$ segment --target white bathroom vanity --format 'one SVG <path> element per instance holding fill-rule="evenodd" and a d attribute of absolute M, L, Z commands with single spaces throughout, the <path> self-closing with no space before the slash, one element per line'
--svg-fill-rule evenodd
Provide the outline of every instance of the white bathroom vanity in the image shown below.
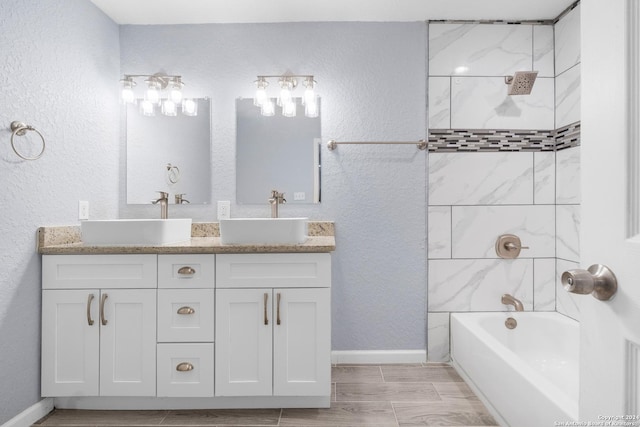
<path fill-rule="evenodd" d="M 304 244 L 266 246 L 221 244 L 217 236 L 197 237 L 187 244 L 159 246 L 86 246 L 79 242 L 58 244 L 41 244 L 42 262 L 42 397 L 53 397 L 57 408 L 108 409 L 167 409 L 285 407 L 329 407 L 331 392 L 331 251 L 336 247 L 333 236 L 312 236 Z"/>

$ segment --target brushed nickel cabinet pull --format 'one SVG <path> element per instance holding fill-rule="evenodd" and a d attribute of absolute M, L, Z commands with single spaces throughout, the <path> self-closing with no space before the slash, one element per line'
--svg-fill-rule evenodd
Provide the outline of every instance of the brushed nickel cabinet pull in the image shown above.
<path fill-rule="evenodd" d="M 177 310 L 177 314 L 184 315 L 188 315 L 196 313 L 194 312 L 196 311 L 192 308 L 187 306 L 183 306 L 185 307 L 182 307 Z"/>
<path fill-rule="evenodd" d="M 281 324 L 280 315 L 280 307 L 281 297 L 281 293 L 277 293 L 277 318 L 276 322 L 278 326 L 279 325 Z"/>
<path fill-rule="evenodd" d="M 268 310 L 267 306 L 268 302 L 268 293 L 264 293 L 264 325 L 268 325 L 269 324 L 268 315 Z"/>
<path fill-rule="evenodd" d="M 194 366 L 190 363 L 186 362 L 182 362 L 176 366 L 176 370 L 180 372 L 186 372 L 190 371 L 194 369 Z"/>
<path fill-rule="evenodd" d="M 94 324 L 94 320 L 91 317 L 91 304 L 94 298 L 95 298 L 94 294 L 89 294 L 87 302 L 87 321 L 89 326 L 91 326 Z"/>
<path fill-rule="evenodd" d="M 105 319 L 104 307 L 107 297 L 108 299 L 108 294 L 104 293 L 101 298 L 100 307 L 100 314 L 101 324 L 103 325 L 107 325 L 108 322 L 106 318 Z"/>
<path fill-rule="evenodd" d="M 182 275 L 191 276 L 195 274 L 196 272 L 197 271 L 193 268 L 189 266 L 185 266 L 178 269 L 178 274 Z"/>

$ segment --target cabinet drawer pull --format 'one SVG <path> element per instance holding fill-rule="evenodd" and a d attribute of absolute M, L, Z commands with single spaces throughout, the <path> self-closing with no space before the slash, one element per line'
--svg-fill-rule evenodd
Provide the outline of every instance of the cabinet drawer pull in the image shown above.
<path fill-rule="evenodd" d="M 264 325 L 268 325 L 269 324 L 268 315 L 268 307 L 267 309 L 268 301 L 268 293 L 264 293 Z"/>
<path fill-rule="evenodd" d="M 189 266 L 185 266 L 178 269 L 178 274 L 186 276 L 193 276 L 196 272 L 197 271 L 193 268 Z"/>
<path fill-rule="evenodd" d="M 276 322 L 278 326 L 279 325 L 281 324 L 280 315 L 280 307 L 281 297 L 281 293 L 277 293 L 277 318 Z"/>
<path fill-rule="evenodd" d="M 91 317 L 91 304 L 94 298 L 95 298 L 94 294 L 89 294 L 87 302 L 87 321 L 89 326 L 91 326 L 94 324 L 94 320 Z"/>
<path fill-rule="evenodd" d="M 101 298 L 100 307 L 100 314 L 101 324 L 103 325 L 107 325 L 108 321 L 105 317 L 104 308 L 107 297 L 108 299 L 108 294 L 104 293 Z"/>
<path fill-rule="evenodd" d="M 194 366 L 190 363 L 186 362 L 182 362 L 184 363 L 181 363 L 176 366 L 176 370 L 180 372 L 186 372 L 190 371 L 194 369 Z"/>
<path fill-rule="evenodd" d="M 195 313 L 195 309 L 192 308 L 187 306 L 183 306 L 185 307 L 182 307 L 177 310 L 177 314 L 184 315 L 188 315 L 193 314 Z"/>

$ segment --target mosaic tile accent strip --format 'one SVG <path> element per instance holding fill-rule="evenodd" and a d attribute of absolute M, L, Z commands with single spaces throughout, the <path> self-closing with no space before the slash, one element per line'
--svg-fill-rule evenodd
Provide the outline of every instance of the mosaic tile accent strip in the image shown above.
<path fill-rule="evenodd" d="M 556 151 L 568 148 L 575 147 L 580 145 L 581 133 L 581 122 L 576 122 L 569 125 L 563 127 L 555 131 L 556 147 Z"/>
<path fill-rule="evenodd" d="M 429 131 L 429 152 L 483 152 L 516 151 L 526 152 L 539 151 L 554 151 L 580 145 L 580 121 L 555 130 L 506 130 L 484 129 L 477 130 L 455 129 L 435 129 Z"/>

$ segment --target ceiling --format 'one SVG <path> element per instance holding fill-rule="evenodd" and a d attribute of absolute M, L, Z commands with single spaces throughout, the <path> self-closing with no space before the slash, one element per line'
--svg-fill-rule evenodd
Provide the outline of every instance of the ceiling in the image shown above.
<path fill-rule="evenodd" d="M 290 22 L 331 21 L 400 21 L 455 20 L 543 20 L 556 18 L 576 0 L 314 0 L 113 0 L 90 0 L 118 24 L 135 24 L 146 25 L 169 24 L 227 23 Z"/>

